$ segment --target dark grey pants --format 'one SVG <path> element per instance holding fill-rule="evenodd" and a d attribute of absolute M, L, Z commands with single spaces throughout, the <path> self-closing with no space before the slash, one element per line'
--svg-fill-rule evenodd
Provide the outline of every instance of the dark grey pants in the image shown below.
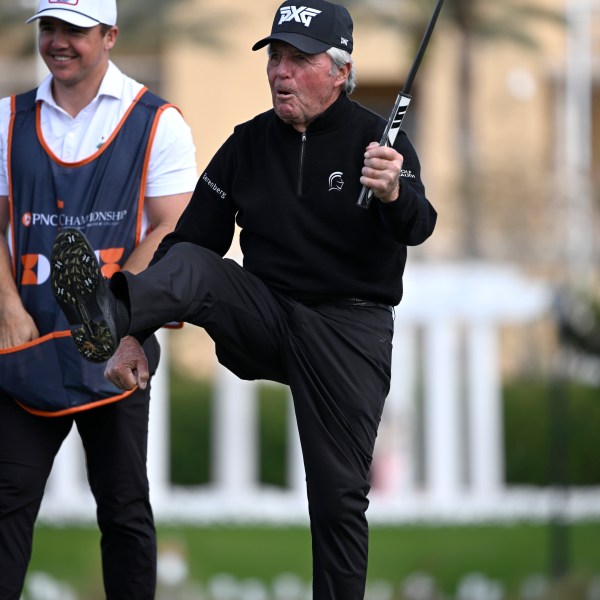
<path fill-rule="evenodd" d="M 306 305 L 276 293 L 233 261 L 192 244 L 182 243 L 174 245 L 161 260 L 137 276 L 122 272 L 113 277 L 114 289 L 123 291 L 124 301 L 129 301 L 132 315 L 129 334 L 151 329 L 172 321 L 184 321 L 204 328 L 215 342 L 217 355 L 222 364 L 243 379 L 266 379 L 288 384 L 292 393 L 306 472 L 313 553 L 313 600 L 363 600 L 367 572 L 368 530 L 366 516 L 372 455 L 385 398 L 389 390 L 394 316 L 389 308 L 376 305 L 356 305 L 343 301 Z"/>

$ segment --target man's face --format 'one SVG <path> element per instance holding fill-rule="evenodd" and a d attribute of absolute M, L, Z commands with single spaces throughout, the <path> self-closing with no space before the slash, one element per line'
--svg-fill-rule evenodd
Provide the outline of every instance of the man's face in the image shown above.
<path fill-rule="evenodd" d="M 39 23 L 39 52 L 44 61 L 57 83 L 67 86 L 74 86 L 86 79 L 101 77 L 106 70 L 109 57 L 109 51 L 114 45 L 117 35 L 117 28 L 112 26 L 104 36 L 101 25 L 89 28 L 81 28 L 55 18 L 42 18 Z"/>
<path fill-rule="evenodd" d="M 337 99 L 347 77 L 350 67 L 346 65 L 340 69 L 336 69 L 332 72 L 332 61 L 327 53 L 305 54 L 289 44 L 281 42 L 272 42 L 269 48 L 269 56 L 267 71 L 275 113 L 285 122 L 291 124 L 299 131 L 305 131 L 309 123 L 326 109 Z"/>

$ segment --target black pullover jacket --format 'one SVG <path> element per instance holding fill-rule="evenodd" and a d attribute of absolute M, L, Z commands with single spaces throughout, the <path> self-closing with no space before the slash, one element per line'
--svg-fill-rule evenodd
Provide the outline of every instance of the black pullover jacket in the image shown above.
<path fill-rule="evenodd" d="M 420 164 L 414 148 L 403 131 L 399 132 L 394 146 L 404 157 L 399 200 L 385 205 L 374 197 L 368 210 L 356 205 L 361 189 L 360 178 L 367 144 L 380 140 L 385 126 L 385 120 L 343 94 L 302 133 L 281 121 L 272 109 L 234 128 L 234 132 L 220 148 L 200 177 L 192 198 L 173 232 L 163 240 L 152 261 L 156 262 L 172 244 L 183 241 L 195 243 L 223 255 L 229 250 L 237 224 L 241 228 L 240 239 L 244 267 L 277 291 L 300 300 L 332 299 L 338 297 L 355 297 L 396 306 L 402 298 L 402 279 L 408 246 L 421 244 L 432 234 L 436 220 L 436 212 L 427 199 L 420 177 Z"/>

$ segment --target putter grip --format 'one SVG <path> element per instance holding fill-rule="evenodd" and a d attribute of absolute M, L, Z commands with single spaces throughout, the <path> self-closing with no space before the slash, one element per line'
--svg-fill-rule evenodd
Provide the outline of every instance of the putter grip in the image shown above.
<path fill-rule="evenodd" d="M 392 111 L 387 123 L 382 137 L 380 143 L 381 146 L 386 145 L 391 147 L 394 143 L 398 133 L 402 125 L 403 120 L 411 100 L 411 96 L 404 92 L 400 92 L 397 97 Z M 357 206 L 365 209 L 369 208 L 373 194 L 372 190 L 364 186 L 356 203 Z"/>
<path fill-rule="evenodd" d="M 357 206 L 367 209 L 370 205 L 373 194 L 372 190 L 363 185 L 359 198 L 357 202 Z"/>

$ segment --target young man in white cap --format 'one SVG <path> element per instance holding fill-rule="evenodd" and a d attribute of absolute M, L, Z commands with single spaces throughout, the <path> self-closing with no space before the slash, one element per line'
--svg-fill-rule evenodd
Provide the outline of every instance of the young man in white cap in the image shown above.
<path fill-rule="evenodd" d="M 268 45 L 267 75 L 274 107 L 237 127 L 211 160 L 174 232 L 163 240 L 148 269 L 136 275 L 122 271 L 105 283 L 84 237 L 75 232 L 60 234 L 55 243 L 51 269 L 55 296 L 71 324 L 72 336 L 84 357 L 109 358 L 121 340 L 120 352 L 108 360 L 107 377 L 124 390 L 145 382 L 149 374 L 140 341 L 158 327 L 174 318 L 203 327 L 215 341 L 219 361 L 243 379 L 271 379 L 291 386 L 305 466 L 312 540 L 314 600 L 363 600 L 365 588 L 368 548 L 367 510 L 371 463 L 378 426 L 390 383 L 394 308 L 400 301 L 407 247 L 423 243 L 434 230 L 437 213 L 426 198 L 416 153 L 404 132 L 397 136 L 394 147 L 378 146 L 386 121 L 347 97 L 354 87 L 352 18 L 343 6 L 322 0 L 289 1 L 278 8 L 270 35 L 254 44 L 254 50 Z M 240 242 L 244 258 L 243 266 L 223 257 L 232 242 L 236 222 L 241 229 Z M 369 209 L 356 206 L 363 184 L 374 191 Z M 72 298 L 84 298 L 83 306 Z"/>
<path fill-rule="evenodd" d="M 110 600 L 154 599 L 156 579 L 156 540 L 146 472 L 149 388 L 125 392 L 103 378 L 104 365 L 84 361 L 73 349 L 66 320 L 56 308 L 49 282 L 49 263 L 52 244 L 61 228 L 76 227 L 87 235 L 102 266 L 102 275 L 109 277 L 122 268 L 136 273 L 146 267 L 163 236 L 173 229 L 196 184 L 195 150 L 190 130 L 177 109 L 122 73 L 108 58 L 118 36 L 116 0 L 41 0 L 38 11 L 29 21 L 39 25 L 39 52 L 51 73 L 36 90 L 0 99 L 0 599 L 19 600 L 31 552 L 34 525 L 55 455 L 75 422 L 84 447 L 90 488 L 96 500 L 106 597 Z M 144 346 L 153 372 L 159 360 L 158 342 L 152 336 Z"/>

